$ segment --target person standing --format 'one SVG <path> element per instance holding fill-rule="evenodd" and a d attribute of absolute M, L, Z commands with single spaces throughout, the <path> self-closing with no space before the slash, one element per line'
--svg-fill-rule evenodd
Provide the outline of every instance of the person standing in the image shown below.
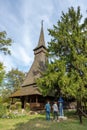
<path fill-rule="evenodd" d="M 54 102 L 53 107 L 52 105 L 53 111 L 53 118 L 54 120 L 58 120 L 58 107 L 57 102 Z"/>
<path fill-rule="evenodd" d="M 61 96 L 58 101 L 59 105 L 59 112 L 61 117 L 65 116 L 64 115 L 63 110 L 63 102 L 64 102 Z"/>
<path fill-rule="evenodd" d="M 50 120 L 50 113 L 51 107 L 49 101 L 48 101 L 45 106 L 46 114 L 46 120 Z"/>

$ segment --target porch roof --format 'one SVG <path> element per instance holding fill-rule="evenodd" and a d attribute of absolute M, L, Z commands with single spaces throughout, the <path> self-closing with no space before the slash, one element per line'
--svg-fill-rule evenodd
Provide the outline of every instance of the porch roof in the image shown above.
<path fill-rule="evenodd" d="M 10 97 L 11 98 L 24 96 L 31 95 L 42 95 L 38 88 L 36 87 L 30 86 L 26 86 L 28 87 L 23 87 L 19 90 L 13 93 Z"/>

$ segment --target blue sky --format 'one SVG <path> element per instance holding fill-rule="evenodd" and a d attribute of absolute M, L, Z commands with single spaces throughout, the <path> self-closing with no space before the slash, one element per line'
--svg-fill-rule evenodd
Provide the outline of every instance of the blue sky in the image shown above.
<path fill-rule="evenodd" d="M 6 67 L 5 69 L 8 71 L 9 70 L 12 68 L 17 68 L 22 71 L 28 71 L 34 59 L 34 56 L 33 49 L 37 46 L 39 38 L 41 25 L 41 20 L 44 20 L 44 31 L 46 46 L 47 44 L 47 42 L 50 41 L 50 37 L 47 30 L 48 28 L 52 28 L 53 25 L 57 23 L 58 19 L 60 19 L 61 14 L 62 10 L 63 12 L 67 12 L 68 8 L 72 6 L 76 9 L 78 5 L 79 6 L 81 7 L 81 12 L 84 17 L 87 17 L 87 11 L 86 13 L 87 7 L 87 0 L 0 0 L 0 31 L 6 31 L 8 37 L 12 38 L 13 42 L 11 48 L 10 46 L 11 52 L 11 56 L 5 56 L 2 54 L 0 54 L 0 61 L 3 62 Z"/>

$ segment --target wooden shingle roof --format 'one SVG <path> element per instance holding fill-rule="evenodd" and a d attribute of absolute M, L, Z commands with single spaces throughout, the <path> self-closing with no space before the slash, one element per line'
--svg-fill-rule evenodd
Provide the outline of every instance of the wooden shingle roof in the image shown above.
<path fill-rule="evenodd" d="M 43 26 L 41 26 L 41 30 L 39 39 L 38 46 L 34 49 L 34 53 L 35 57 L 34 56 L 34 61 L 26 77 L 22 85 L 22 87 L 25 86 L 35 83 L 37 78 L 39 78 L 41 76 L 40 71 L 41 71 L 40 68 L 41 67 L 43 66 L 43 68 L 45 64 L 47 59 L 46 56 L 46 51 L 48 50 L 46 50 L 44 37 Z"/>
<path fill-rule="evenodd" d="M 34 84 L 36 84 L 36 80 L 38 77 L 39 79 L 41 75 L 41 71 L 45 70 L 44 69 L 45 64 L 47 60 L 47 58 L 46 54 L 47 50 L 45 46 L 44 34 L 43 29 L 43 23 L 42 23 L 40 35 L 38 44 L 37 46 L 34 50 L 34 56 L 35 54 L 34 59 L 34 61 L 28 73 L 27 74 L 27 75 L 22 85 L 21 84 L 21 89 L 12 94 L 10 97 L 17 97 L 29 95 L 33 95 L 35 94 L 42 95 L 38 89 L 37 85 L 35 88 L 33 85 Z"/>
<path fill-rule="evenodd" d="M 14 97 L 18 97 L 21 96 L 19 97 L 24 96 L 30 95 L 28 96 L 33 95 L 42 95 L 37 87 L 33 87 L 32 85 L 32 87 L 28 86 L 26 87 L 24 87 L 19 90 L 15 92 L 10 96 L 11 98 Z"/>

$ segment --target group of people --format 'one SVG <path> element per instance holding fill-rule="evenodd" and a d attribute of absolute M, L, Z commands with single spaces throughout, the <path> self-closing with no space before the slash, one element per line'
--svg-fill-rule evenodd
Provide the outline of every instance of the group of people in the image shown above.
<path fill-rule="evenodd" d="M 51 110 L 52 108 L 53 113 L 53 120 L 59 121 L 58 120 L 58 115 L 61 116 L 63 116 L 63 100 L 60 101 L 60 98 L 58 103 L 57 101 L 56 103 L 56 100 L 53 104 L 51 108 L 51 106 L 49 101 L 47 102 L 45 106 L 46 116 L 46 120 L 50 120 L 50 116 Z M 59 103 L 59 106 L 58 104 Z"/>

